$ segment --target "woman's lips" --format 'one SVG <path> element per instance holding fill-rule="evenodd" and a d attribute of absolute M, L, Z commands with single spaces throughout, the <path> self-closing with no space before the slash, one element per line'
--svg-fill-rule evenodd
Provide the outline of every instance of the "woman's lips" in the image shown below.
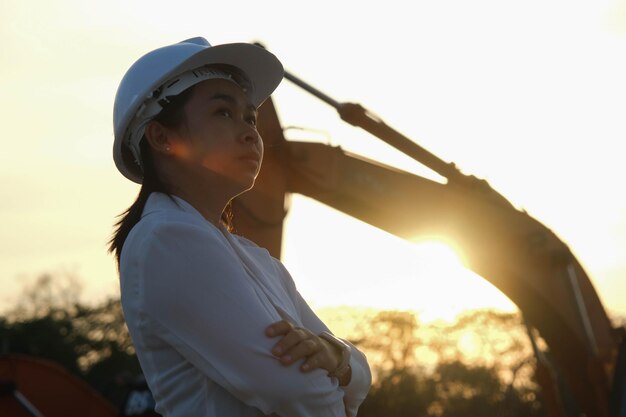
<path fill-rule="evenodd" d="M 241 156 L 239 159 L 248 160 L 255 161 L 253 162 L 259 163 L 261 158 L 260 154 L 256 153 L 252 152 L 254 153 L 249 153 Z"/>
<path fill-rule="evenodd" d="M 249 163 L 253 163 L 258 166 L 259 165 L 260 165 L 261 158 L 260 154 L 256 153 L 249 153 L 240 157 L 239 159 L 245 162 Z"/>

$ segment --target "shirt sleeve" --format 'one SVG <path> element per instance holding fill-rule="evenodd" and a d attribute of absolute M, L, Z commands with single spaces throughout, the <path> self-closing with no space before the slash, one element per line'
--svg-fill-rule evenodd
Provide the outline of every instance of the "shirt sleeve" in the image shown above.
<path fill-rule="evenodd" d="M 356 348 L 353 344 L 346 340 L 342 339 L 352 347 L 351 351 L 350 364 L 352 371 L 351 379 L 348 385 L 340 387 L 345 393 L 344 400 L 345 404 L 350 416 L 356 416 L 359 407 L 365 399 L 370 388 L 372 380 L 370 368 L 365 355 Z M 304 327 L 310 330 L 316 334 L 320 334 L 323 331 L 330 331 L 327 327 L 312 310 L 308 304 L 299 293 L 291 276 L 282 263 L 276 260 L 283 273 L 285 284 L 289 290 L 291 296 L 299 311 Z"/>
<path fill-rule="evenodd" d="M 336 383 L 322 369 L 303 374 L 297 366 L 284 366 L 270 352 L 277 340 L 265 336 L 265 329 L 271 324 L 281 319 L 277 312 L 267 303 L 262 294 L 250 281 L 243 267 L 216 230 L 182 222 L 162 224 L 155 227 L 146 242 L 139 258 L 139 269 L 145 283 L 142 293 L 143 314 L 165 333 L 172 346 L 190 363 L 245 404 L 257 408 L 267 415 L 274 413 L 283 417 L 345 417 L 343 393 Z"/>

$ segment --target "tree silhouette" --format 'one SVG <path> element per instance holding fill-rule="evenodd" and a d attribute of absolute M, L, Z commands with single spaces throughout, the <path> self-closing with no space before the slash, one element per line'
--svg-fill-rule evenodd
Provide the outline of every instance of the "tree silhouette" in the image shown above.
<path fill-rule="evenodd" d="M 521 318 L 516 314 L 480 310 L 464 314 L 453 324 L 432 323 L 428 325 L 420 324 L 411 312 L 382 312 L 372 319 L 361 336 L 355 340 L 366 352 L 370 359 L 374 358 L 375 384 L 359 412 L 360 417 L 428 416 L 443 417 L 470 416 L 543 416 L 544 412 L 540 402 L 538 388 L 533 378 L 534 361 Z M 474 352 L 464 352 L 462 342 L 469 334 Z"/>
<path fill-rule="evenodd" d="M 91 306 L 83 304 L 79 301 L 80 289 L 76 278 L 71 275 L 59 275 L 41 274 L 32 285 L 26 287 L 21 298 L 22 302 L 0 319 L 0 337 L 3 353 L 21 353 L 51 360 L 80 377 L 102 393 L 117 406 L 121 403 L 127 390 L 127 383 L 142 373 L 125 324 L 119 300 L 111 298 L 99 304 Z"/>

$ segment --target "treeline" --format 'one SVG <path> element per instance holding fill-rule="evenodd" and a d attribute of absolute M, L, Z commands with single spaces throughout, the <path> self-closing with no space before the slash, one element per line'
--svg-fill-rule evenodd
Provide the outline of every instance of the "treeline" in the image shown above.
<path fill-rule="evenodd" d="M 373 368 L 374 382 L 371 392 L 359 411 L 359 417 L 431 416 L 438 417 L 475 416 L 544 416 L 539 389 L 534 380 L 534 361 L 527 334 L 519 315 L 489 311 L 475 311 L 458 318 L 455 323 L 422 323 L 410 312 L 384 311 L 356 322 L 349 334 L 344 335 L 366 352 Z M 25 291 L 19 306 L 5 313 L 0 319 L 0 339 L 3 353 L 21 353 L 51 360 L 82 378 L 119 408 L 129 389 L 142 373 L 126 328 L 119 300 L 109 299 L 97 305 L 86 305 L 78 301 L 79 286 L 77 280 L 43 275 Z"/>
<path fill-rule="evenodd" d="M 466 313 L 452 323 L 420 323 L 411 312 L 382 311 L 362 325 L 363 337 L 353 339 L 366 353 L 370 359 L 375 377 L 375 383 L 358 416 L 368 417 L 398 416 L 442 416 L 446 417 L 467 416 L 544 416 L 539 388 L 534 379 L 535 362 L 526 329 L 518 314 L 479 310 Z"/>

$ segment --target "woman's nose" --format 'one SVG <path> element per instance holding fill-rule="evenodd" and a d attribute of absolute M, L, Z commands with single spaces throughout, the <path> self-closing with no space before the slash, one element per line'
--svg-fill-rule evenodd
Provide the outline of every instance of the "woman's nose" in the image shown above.
<path fill-rule="evenodd" d="M 258 132 L 255 127 L 249 126 L 242 132 L 242 133 L 240 137 L 240 141 L 247 144 L 256 144 L 260 141 L 260 136 Z"/>

